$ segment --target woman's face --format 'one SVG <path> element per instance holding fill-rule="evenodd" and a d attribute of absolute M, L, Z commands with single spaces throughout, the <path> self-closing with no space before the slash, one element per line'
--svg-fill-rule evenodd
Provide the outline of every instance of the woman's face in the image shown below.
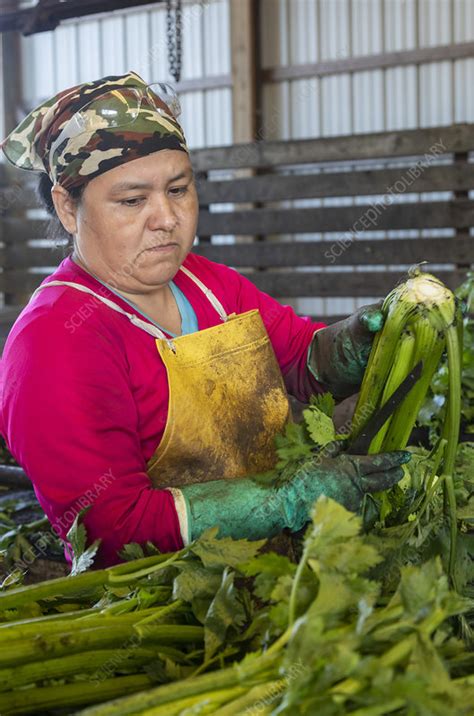
<path fill-rule="evenodd" d="M 193 245 L 198 220 L 198 202 L 191 164 L 187 153 L 177 150 L 162 150 L 119 166 L 95 178 L 86 185 L 76 215 L 75 254 L 92 273 L 119 290 L 131 293 L 150 293 L 158 287 L 165 285 L 173 278 Z"/>

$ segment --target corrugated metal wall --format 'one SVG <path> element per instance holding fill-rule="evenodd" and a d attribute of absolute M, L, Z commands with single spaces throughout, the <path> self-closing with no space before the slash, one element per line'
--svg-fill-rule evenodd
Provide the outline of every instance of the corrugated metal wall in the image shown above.
<path fill-rule="evenodd" d="M 474 60 L 469 59 L 345 74 L 325 77 L 268 83 L 263 89 L 263 118 L 262 135 L 267 139 L 288 139 L 362 133 L 450 124 L 454 122 L 474 122 Z M 265 68 L 311 63 L 474 40 L 474 0 L 262 0 L 262 22 L 261 29 L 262 63 Z M 344 299 L 299 300 L 295 305 L 299 311 L 322 315 L 346 313 L 373 299 L 369 296 L 356 301 Z M 297 206 L 321 206 L 372 203 L 377 197 L 358 197 L 354 199 L 307 200 L 292 203 Z M 359 238 L 417 238 L 417 232 L 372 232 Z M 336 240 L 335 234 L 315 234 L 297 238 Z M 417 198 L 413 194 L 397 197 L 401 202 Z M 430 194 L 430 200 L 445 198 L 442 194 Z M 285 236 L 286 241 L 297 237 Z M 332 270 L 343 271 L 343 266 Z"/>
<path fill-rule="evenodd" d="M 121 74 L 131 70 L 138 72 L 146 81 L 172 81 L 168 71 L 166 32 L 166 13 L 164 4 L 155 4 L 144 9 L 109 13 L 104 16 L 64 23 L 54 31 L 21 38 L 22 49 L 23 109 L 31 109 L 44 99 L 69 86 L 110 74 Z M 183 57 L 182 80 L 200 78 L 230 73 L 229 13 L 227 0 L 199 0 L 194 2 L 185 2 L 183 8 Z M 182 111 L 181 118 L 190 147 L 197 147 L 232 143 L 231 106 L 231 90 L 227 88 L 184 93 L 181 97 Z"/>
<path fill-rule="evenodd" d="M 409 67 L 266 85 L 264 127 L 267 138 L 290 138 L 333 135 L 469 121 L 474 115 L 474 59 Z M 262 58 L 264 67 L 296 64 L 465 41 L 474 39 L 474 0 L 262 0 Z M 149 80 L 169 80 L 166 43 L 165 9 L 161 4 L 148 9 L 123 11 L 97 18 L 64 23 L 54 31 L 21 38 L 23 61 L 23 106 L 30 108 L 57 91 L 78 82 L 133 69 Z M 229 20 L 228 0 L 185 1 L 183 16 L 183 80 L 230 73 Z M 231 143 L 231 89 L 217 89 L 183 94 L 183 120 L 192 147 Z"/>
<path fill-rule="evenodd" d="M 264 127 L 267 138 L 291 138 L 323 136 L 446 124 L 474 120 L 474 59 L 412 66 L 272 84 L 264 88 L 265 115 Z M 474 1 L 465 0 L 262 0 L 262 63 L 264 67 L 286 66 L 469 41 L 474 40 Z"/>

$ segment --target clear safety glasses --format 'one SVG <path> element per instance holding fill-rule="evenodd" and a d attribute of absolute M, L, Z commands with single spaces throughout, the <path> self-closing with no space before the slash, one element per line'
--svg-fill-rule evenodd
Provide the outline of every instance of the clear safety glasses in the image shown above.
<path fill-rule="evenodd" d="M 154 83 L 144 87 L 125 86 L 105 92 L 101 95 L 97 96 L 75 113 L 67 123 L 51 146 L 49 152 L 50 168 L 53 173 L 53 162 L 55 154 L 58 148 L 65 140 L 77 137 L 84 133 L 93 132 L 99 129 L 115 128 L 132 124 L 138 116 L 144 99 L 159 113 L 165 115 L 170 115 L 160 104 L 164 103 L 168 108 L 175 119 L 181 114 L 181 106 L 175 90 L 168 83 Z"/>

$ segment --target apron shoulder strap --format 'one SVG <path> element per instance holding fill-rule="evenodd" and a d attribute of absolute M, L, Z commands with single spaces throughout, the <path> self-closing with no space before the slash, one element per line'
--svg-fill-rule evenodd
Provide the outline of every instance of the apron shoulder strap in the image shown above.
<path fill-rule="evenodd" d="M 91 289 L 81 284 L 75 282 L 61 281 L 51 281 L 41 285 L 33 293 L 30 300 L 34 298 L 38 291 L 49 286 L 56 286 L 63 285 L 72 287 L 83 292 L 94 296 L 110 308 L 120 313 L 128 318 L 130 322 L 156 338 L 171 342 L 169 338 L 156 326 L 144 321 L 134 314 L 128 312 L 108 298 L 101 296 Z"/>
<path fill-rule="evenodd" d="M 83 292 L 94 296 L 110 308 L 120 313 L 128 318 L 130 322 L 154 337 L 159 338 L 167 342 L 171 346 L 175 345 L 158 327 L 143 320 L 136 315 L 128 312 L 114 302 L 107 298 L 96 293 L 96 292 L 80 283 L 74 282 L 55 280 L 40 285 L 33 293 L 30 300 L 34 298 L 38 291 L 49 286 L 56 286 L 63 285 L 72 287 Z M 192 280 L 201 290 L 214 308 L 223 322 L 227 321 L 228 316 L 224 308 L 212 291 L 186 267 L 182 266 L 179 269 Z"/>
<path fill-rule="evenodd" d="M 226 312 L 224 308 L 213 292 L 188 269 L 181 265 L 180 270 L 192 280 L 201 290 L 205 295 L 211 304 L 215 309 L 219 315 L 222 321 L 226 321 L 228 317 Z"/>

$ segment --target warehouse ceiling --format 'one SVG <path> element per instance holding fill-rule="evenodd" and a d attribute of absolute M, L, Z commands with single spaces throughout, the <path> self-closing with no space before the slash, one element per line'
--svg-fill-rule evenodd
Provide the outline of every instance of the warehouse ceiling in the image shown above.
<path fill-rule="evenodd" d="M 64 20 L 100 13 L 132 7 L 154 4 L 147 0 L 36 0 L 36 2 L 16 2 L 12 0 L 0 0 L 0 32 L 13 31 L 18 31 L 25 35 L 30 35 L 36 33 L 53 30 Z"/>

